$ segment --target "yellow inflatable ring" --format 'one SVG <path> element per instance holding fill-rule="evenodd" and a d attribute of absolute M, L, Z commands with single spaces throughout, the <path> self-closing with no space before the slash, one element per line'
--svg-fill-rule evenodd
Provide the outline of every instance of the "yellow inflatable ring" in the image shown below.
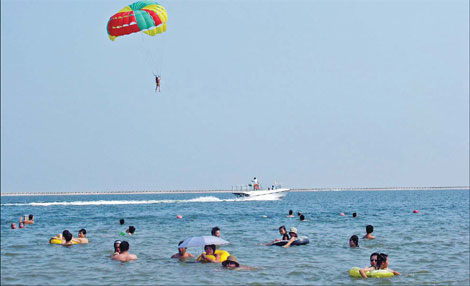
<path fill-rule="evenodd" d="M 366 273 L 365 273 L 367 277 L 380 278 L 389 278 L 394 276 L 395 275 L 391 272 L 386 270 L 373 270 L 371 271 L 366 271 Z M 349 272 L 350 276 L 356 278 L 362 278 L 361 274 L 359 272 L 360 268 L 358 267 L 353 267 Z"/>
<path fill-rule="evenodd" d="M 230 253 L 224 250 L 216 250 L 215 253 L 220 255 L 220 263 L 226 260 L 230 255 Z M 213 255 L 206 255 L 207 257 L 215 260 L 217 258 Z M 202 255 L 200 255 L 197 257 L 197 261 L 203 262 L 205 261 L 200 261 Z M 205 252 L 204 253 L 205 255 Z"/>
<path fill-rule="evenodd" d="M 61 239 L 54 237 L 55 238 L 51 238 L 49 242 L 51 244 L 63 244 L 63 241 Z M 72 244 L 78 244 L 78 242 L 74 241 L 72 241 Z"/>

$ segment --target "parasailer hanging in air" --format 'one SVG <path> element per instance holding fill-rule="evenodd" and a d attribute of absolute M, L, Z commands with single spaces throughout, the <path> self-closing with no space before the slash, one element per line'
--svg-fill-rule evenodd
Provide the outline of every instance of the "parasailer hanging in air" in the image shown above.
<path fill-rule="evenodd" d="M 157 92 L 157 89 L 159 93 L 160 92 L 161 78 L 161 76 L 159 75 L 155 75 L 154 73 L 156 84 L 155 92 Z"/>
<path fill-rule="evenodd" d="M 167 14 L 165 8 L 155 1 L 147 0 L 139 1 L 125 7 L 112 16 L 110 18 L 107 25 L 107 30 L 109 38 L 113 41 L 119 37 L 131 34 L 142 32 L 150 36 L 155 36 L 166 31 Z M 160 75 L 156 76 L 154 72 L 156 84 L 156 90 L 160 91 L 161 79 Z"/>

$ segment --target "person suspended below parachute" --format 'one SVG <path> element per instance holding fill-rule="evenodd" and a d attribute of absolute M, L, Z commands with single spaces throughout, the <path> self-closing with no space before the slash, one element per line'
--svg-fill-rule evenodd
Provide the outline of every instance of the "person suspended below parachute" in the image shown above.
<path fill-rule="evenodd" d="M 112 16 L 110 18 L 107 25 L 107 31 L 109 38 L 113 41 L 117 38 L 123 36 L 141 32 L 151 36 L 155 36 L 166 31 L 167 15 L 166 9 L 161 5 L 155 1 L 147 0 L 136 2 L 125 7 Z M 161 92 L 161 76 L 154 73 L 156 86 L 155 92 Z"/>

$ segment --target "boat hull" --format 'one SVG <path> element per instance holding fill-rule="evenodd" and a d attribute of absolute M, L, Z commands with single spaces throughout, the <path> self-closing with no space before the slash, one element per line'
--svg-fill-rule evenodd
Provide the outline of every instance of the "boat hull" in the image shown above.
<path fill-rule="evenodd" d="M 276 189 L 274 190 L 256 190 L 244 191 L 234 192 L 233 194 L 240 198 L 253 199 L 261 199 L 267 197 L 275 199 L 281 199 L 285 196 L 286 196 L 289 191 L 289 189 Z"/>

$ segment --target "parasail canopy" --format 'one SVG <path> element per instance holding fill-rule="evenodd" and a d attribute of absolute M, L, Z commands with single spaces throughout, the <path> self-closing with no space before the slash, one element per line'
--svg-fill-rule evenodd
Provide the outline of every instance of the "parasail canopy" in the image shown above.
<path fill-rule="evenodd" d="M 142 32 L 152 36 L 162 33 L 166 30 L 167 14 L 165 8 L 155 1 L 147 0 L 139 1 L 125 7 L 111 17 L 108 22 L 107 29 L 109 38 L 113 41 L 118 37 L 138 32 Z"/>

